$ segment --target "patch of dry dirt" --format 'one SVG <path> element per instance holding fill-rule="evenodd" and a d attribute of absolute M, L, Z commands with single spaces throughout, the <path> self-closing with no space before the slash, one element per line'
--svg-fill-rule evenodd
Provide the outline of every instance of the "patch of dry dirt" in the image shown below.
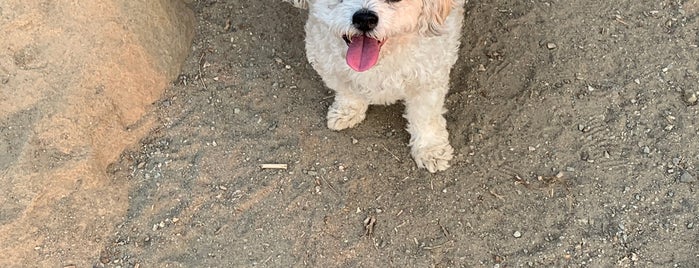
<path fill-rule="evenodd" d="M 188 50 L 193 33 L 193 14 L 182 2 L 141 0 L 55 1 L 30 1 L 4 0 L 0 3 L 0 254 L 0 267 L 62 267 L 66 265 L 89 267 L 111 236 L 128 205 L 127 198 L 130 185 L 122 180 L 110 180 L 106 172 L 107 166 L 117 160 L 125 148 L 136 143 L 150 130 L 155 120 L 146 115 L 177 73 Z"/>
<path fill-rule="evenodd" d="M 335 133 L 325 128 L 324 117 L 333 96 L 305 60 L 303 48 L 303 24 L 307 13 L 278 2 L 245 0 L 191 2 L 200 22 L 193 50 L 178 81 L 157 104 L 160 126 L 111 168 L 110 175 L 131 185 L 128 211 L 97 264 L 112 267 L 236 267 L 243 266 L 292 267 L 607 267 L 612 266 L 699 267 L 699 201 L 696 194 L 699 157 L 697 105 L 699 6 L 697 0 L 625 1 L 574 0 L 556 1 L 471 0 L 468 4 L 460 59 L 453 70 L 447 117 L 451 141 L 457 153 L 451 170 L 433 175 L 417 169 L 410 158 L 401 105 L 370 108 L 366 121 L 354 129 Z M 288 170 L 261 170 L 262 163 L 288 163 Z M 374 218 L 372 234 L 367 236 L 364 219 Z"/>

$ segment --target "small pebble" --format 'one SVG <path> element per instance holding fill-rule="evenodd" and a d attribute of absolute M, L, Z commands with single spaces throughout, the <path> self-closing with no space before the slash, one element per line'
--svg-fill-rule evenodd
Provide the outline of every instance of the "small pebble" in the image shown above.
<path fill-rule="evenodd" d="M 694 223 L 693 222 L 689 222 L 686 227 L 688 228 L 686 229 L 693 229 L 694 225 Z"/>
<path fill-rule="evenodd" d="M 698 98 L 696 93 L 688 93 L 687 95 L 686 93 L 686 97 L 685 101 L 690 105 L 694 105 L 697 104 Z"/>
<path fill-rule="evenodd" d="M 546 47 L 549 49 L 553 49 L 557 48 L 557 45 L 554 43 L 550 42 L 546 44 Z"/>
<path fill-rule="evenodd" d="M 589 158 L 589 153 L 584 151 L 580 153 L 580 159 L 583 161 L 587 161 Z"/>
<path fill-rule="evenodd" d="M 674 158 L 673 157 L 672 162 L 674 165 L 679 165 L 679 164 L 681 161 L 681 159 L 679 158 Z"/>
<path fill-rule="evenodd" d="M 651 152 L 650 148 L 648 146 L 644 146 L 643 151 L 643 153 L 648 154 L 652 153 Z"/>
<path fill-rule="evenodd" d="M 695 182 L 697 181 L 695 177 L 693 175 L 686 171 L 685 171 L 681 174 L 680 178 L 680 182 L 685 183 Z"/>
<path fill-rule="evenodd" d="M 522 233 L 519 231 L 515 231 L 513 234 L 513 235 L 515 238 L 519 238 L 522 237 Z"/>

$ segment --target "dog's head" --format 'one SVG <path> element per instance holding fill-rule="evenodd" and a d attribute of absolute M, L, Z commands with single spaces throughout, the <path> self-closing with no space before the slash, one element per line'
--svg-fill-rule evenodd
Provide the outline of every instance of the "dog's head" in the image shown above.
<path fill-rule="evenodd" d="M 381 47 L 393 37 L 410 34 L 418 34 L 425 37 L 435 36 L 441 34 L 443 25 L 454 4 L 452 0 L 309 0 L 312 14 L 331 29 L 331 34 L 336 38 L 342 38 L 349 45 L 346 58 L 350 67 L 357 71 L 365 71 L 376 65 Z"/>

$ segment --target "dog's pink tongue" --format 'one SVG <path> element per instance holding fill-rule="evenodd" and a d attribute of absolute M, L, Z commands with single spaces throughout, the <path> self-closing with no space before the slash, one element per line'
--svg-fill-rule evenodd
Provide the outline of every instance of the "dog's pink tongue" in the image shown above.
<path fill-rule="evenodd" d="M 378 60 L 380 49 L 380 44 L 378 40 L 364 35 L 357 35 L 352 37 L 346 56 L 346 61 L 349 66 L 356 71 L 361 72 L 368 70 L 375 65 Z"/>

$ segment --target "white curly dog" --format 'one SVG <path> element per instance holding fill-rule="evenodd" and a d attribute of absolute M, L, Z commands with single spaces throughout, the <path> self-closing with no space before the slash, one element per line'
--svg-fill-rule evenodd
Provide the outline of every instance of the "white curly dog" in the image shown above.
<path fill-rule="evenodd" d="M 306 33 L 306 52 L 309 62 L 320 75 L 327 86 L 336 92 L 335 99 L 327 114 L 327 126 L 334 131 L 353 127 L 365 119 L 365 114 L 369 104 L 391 104 L 400 100 L 404 101 L 406 110 L 404 116 L 408 122 L 407 129 L 411 136 L 410 141 L 411 153 L 418 167 L 434 172 L 447 169 L 453 153 L 446 127 L 444 100 L 449 88 L 449 76 L 451 68 L 457 59 L 460 40 L 460 30 L 462 25 L 464 0 L 283 0 L 301 8 L 309 8 L 309 17 L 305 27 Z"/>

